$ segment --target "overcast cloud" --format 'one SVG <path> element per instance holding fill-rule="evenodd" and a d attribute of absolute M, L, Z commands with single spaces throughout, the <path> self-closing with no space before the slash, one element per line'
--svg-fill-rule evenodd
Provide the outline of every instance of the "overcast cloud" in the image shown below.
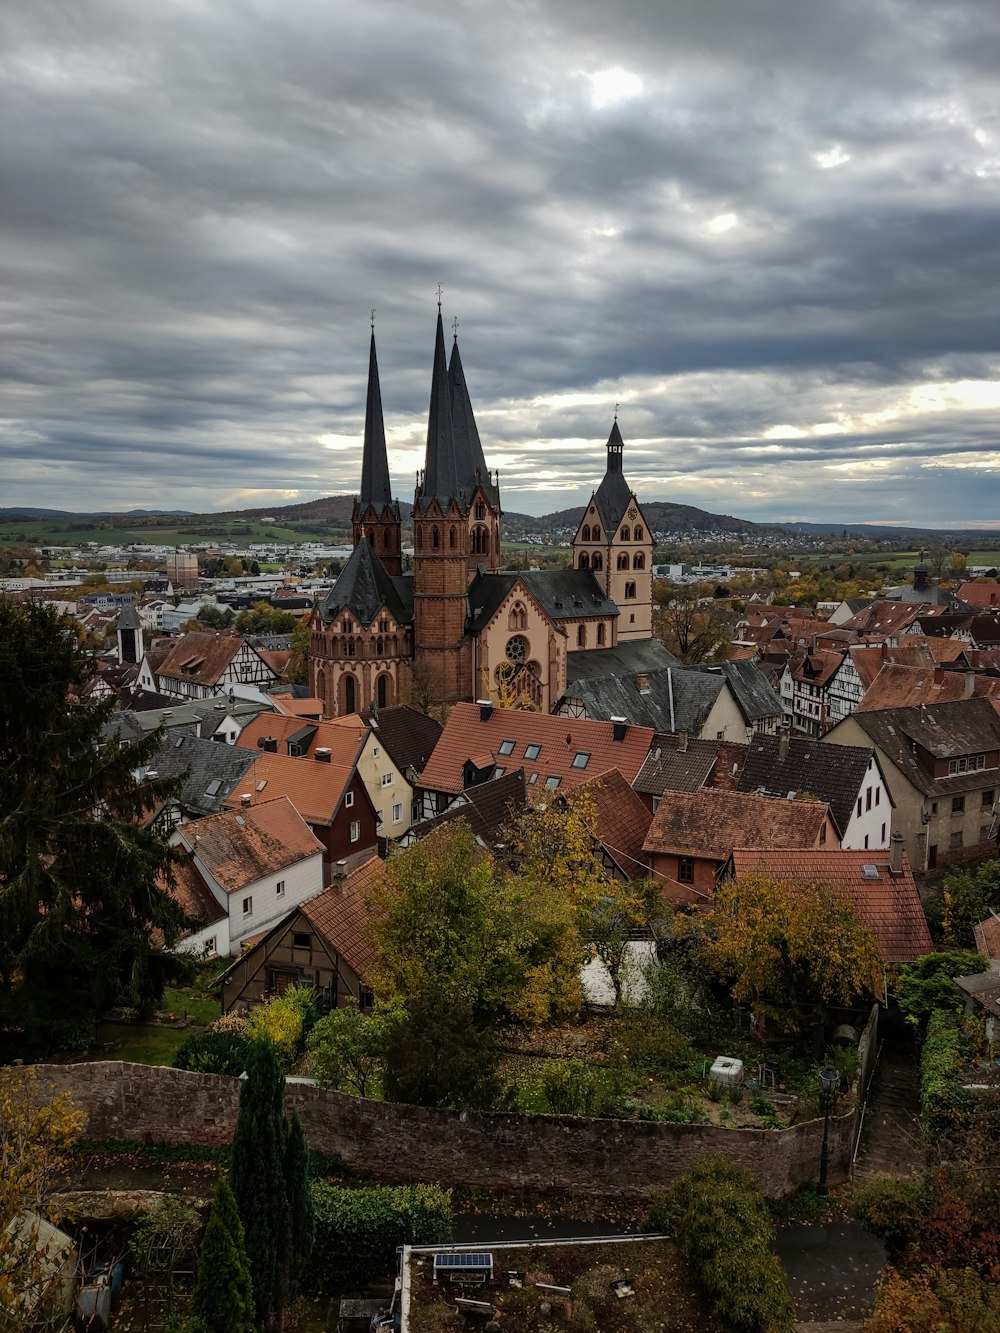
<path fill-rule="evenodd" d="M 956 524 L 1000 519 L 1000 4 L 988 0 L 572 0 L 364 0 L 7 0 L 0 8 L 0 447 L 1 503 L 76 508 L 233 508 L 354 491 L 359 477 L 370 309 L 374 307 L 392 475 L 404 500 L 422 461 L 438 280 L 447 321 L 454 316 L 488 462 L 499 468 L 505 508 L 540 513 L 583 501 L 599 478 L 616 401 L 630 480 L 643 499 L 672 499 L 742 516 Z"/>

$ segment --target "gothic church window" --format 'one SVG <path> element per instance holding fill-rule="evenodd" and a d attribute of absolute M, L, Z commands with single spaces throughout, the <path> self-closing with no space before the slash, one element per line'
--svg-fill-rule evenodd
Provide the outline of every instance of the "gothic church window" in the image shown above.
<path fill-rule="evenodd" d="M 485 528 L 477 526 L 473 528 L 472 535 L 472 552 L 475 554 L 488 554 L 489 550 L 489 534 Z"/>
<path fill-rule="evenodd" d="M 511 630 L 522 630 L 527 628 L 527 613 L 524 604 L 518 601 L 514 603 L 509 613 L 508 628 Z"/>
<path fill-rule="evenodd" d="M 636 553 L 633 558 L 633 569 L 640 570 L 644 569 L 644 557 L 643 553 Z"/>
<path fill-rule="evenodd" d="M 592 557 L 591 566 L 593 570 L 598 571 L 603 570 L 603 557 L 599 552 L 595 552 Z"/>
<path fill-rule="evenodd" d="M 438 549 L 440 545 L 440 535 L 438 526 L 434 525 L 432 528 L 432 546 L 434 549 Z"/>
<path fill-rule="evenodd" d="M 603 623 L 599 623 L 597 627 L 597 646 L 605 646 L 606 636 L 606 628 Z"/>
<path fill-rule="evenodd" d="M 449 532 L 449 547 L 454 550 L 457 545 L 457 532 L 455 527 L 451 525 Z"/>
<path fill-rule="evenodd" d="M 620 553 L 617 559 L 617 566 L 618 570 L 627 570 L 629 567 L 629 558 L 627 553 Z"/>
<path fill-rule="evenodd" d="M 480 501 L 475 505 L 475 518 L 481 520 L 486 518 L 486 508 L 484 503 Z"/>
<path fill-rule="evenodd" d="M 643 540 L 643 528 L 640 526 L 636 526 L 634 530 L 633 536 L 634 540 L 639 541 Z"/>
<path fill-rule="evenodd" d="M 582 624 L 577 627 L 577 644 L 578 648 L 586 648 L 586 627 Z"/>
<path fill-rule="evenodd" d="M 625 585 L 624 597 L 627 599 L 634 599 L 636 596 L 636 586 L 635 582 L 629 581 Z"/>
<path fill-rule="evenodd" d="M 587 552 L 581 552 L 579 559 L 579 568 L 586 569 L 589 567 L 589 557 Z"/>
<path fill-rule="evenodd" d="M 622 527 L 621 534 L 621 540 L 626 541 L 630 540 L 630 529 L 627 525 Z"/>
<path fill-rule="evenodd" d="M 581 537 L 583 541 L 591 541 L 591 528 L 589 524 L 583 526 Z"/>
<path fill-rule="evenodd" d="M 506 647 L 506 656 L 509 661 L 517 663 L 523 662 L 527 659 L 528 653 L 528 644 L 525 638 L 520 635 L 516 635 L 508 640 Z"/>

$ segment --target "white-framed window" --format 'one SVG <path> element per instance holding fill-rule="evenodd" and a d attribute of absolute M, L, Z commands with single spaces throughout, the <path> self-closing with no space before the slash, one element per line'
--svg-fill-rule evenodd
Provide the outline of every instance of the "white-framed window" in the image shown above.
<path fill-rule="evenodd" d="M 253 903 L 252 894 L 243 898 L 242 903 L 242 913 L 244 917 L 252 915 L 253 907 Z"/>
<path fill-rule="evenodd" d="M 206 958 L 213 956 L 217 953 L 217 938 L 214 936 L 206 940 L 203 945 L 203 953 Z"/>
<path fill-rule="evenodd" d="M 285 880 L 281 880 L 276 883 L 275 890 L 277 899 L 285 896 Z"/>
<path fill-rule="evenodd" d="M 949 761 L 948 775 L 953 775 L 982 770 L 986 767 L 986 757 L 984 753 L 975 755 L 966 755 Z"/>
<path fill-rule="evenodd" d="M 350 826 L 350 841 L 355 842 L 359 840 L 360 836 L 360 821 L 353 821 Z"/>
<path fill-rule="evenodd" d="M 403 807 L 401 803 L 393 804 L 392 811 L 392 822 L 395 824 L 402 822 L 403 814 Z"/>
<path fill-rule="evenodd" d="M 354 802 L 354 793 L 349 791 L 345 794 L 345 806 L 349 808 L 353 806 Z"/>
<path fill-rule="evenodd" d="M 380 757 L 381 750 L 379 746 L 374 746 L 372 752 L 373 759 Z"/>
<path fill-rule="evenodd" d="M 393 774 L 391 771 L 383 774 L 381 778 L 381 783 L 382 787 L 387 787 L 392 785 L 393 781 Z"/>

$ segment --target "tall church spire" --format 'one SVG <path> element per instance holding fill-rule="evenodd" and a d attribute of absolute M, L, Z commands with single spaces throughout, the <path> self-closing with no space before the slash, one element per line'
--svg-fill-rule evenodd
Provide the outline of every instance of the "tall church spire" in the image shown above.
<path fill-rule="evenodd" d="M 456 463 L 455 442 L 451 406 L 451 397 L 446 360 L 442 316 L 439 304 L 438 311 L 423 483 L 420 496 L 425 503 L 436 496 L 444 508 L 452 497 L 456 497 L 460 489 Z"/>
<path fill-rule="evenodd" d="M 363 509 L 370 504 L 377 509 L 392 502 L 390 481 L 374 332 L 372 327 L 371 338 L 361 483 L 359 505 Z"/>
<path fill-rule="evenodd" d="M 491 482 L 468 391 L 456 334 L 448 370 L 457 474 L 461 484 L 470 496 L 479 484 L 492 502 L 496 502 L 495 486 Z"/>

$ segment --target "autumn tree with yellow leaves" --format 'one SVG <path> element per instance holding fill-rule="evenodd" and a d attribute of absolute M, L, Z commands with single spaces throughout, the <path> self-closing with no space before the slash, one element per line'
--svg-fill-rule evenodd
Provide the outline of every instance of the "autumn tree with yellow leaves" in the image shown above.
<path fill-rule="evenodd" d="M 66 1151 L 83 1130 L 85 1116 L 74 1109 L 67 1095 L 53 1096 L 41 1086 L 36 1071 L 21 1067 L 0 1068 L 0 1333 L 13 1333 L 28 1326 L 37 1312 L 44 1311 L 64 1276 L 53 1254 L 48 1253 L 42 1225 L 53 1218 L 50 1195 Z"/>

